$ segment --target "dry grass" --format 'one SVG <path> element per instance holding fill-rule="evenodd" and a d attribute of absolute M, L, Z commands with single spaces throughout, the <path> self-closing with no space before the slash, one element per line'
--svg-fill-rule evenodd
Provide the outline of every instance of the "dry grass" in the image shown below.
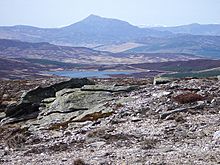
<path fill-rule="evenodd" d="M 26 139 L 29 135 L 31 133 L 29 133 L 27 128 L 20 128 L 19 125 L 17 127 L 16 125 L 11 127 L 7 126 L 3 126 L 0 130 L 1 132 L 0 136 L 1 142 L 2 142 L 9 148 L 22 148 L 24 145 L 26 141 Z"/>
<path fill-rule="evenodd" d="M 79 159 L 74 160 L 73 165 L 86 165 L 86 164 L 82 159 L 78 158 Z"/>
<path fill-rule="evenodd" d="M 78 120 L 74 120 L 75 122 L 79 122 L 92 121 L 96 121 L 101 118 L 105 118 L 110 116 L 114 113 L 112 112 L 103 113 L 101 112 L 94 112 L 96 113 L 89 114 Z"/>
<path fill-rule="evenodd" d="M 201 101 L 204 100 L 204 97 L 198 94 L 194 93 L 187 93 L 185 94 L 181 94 L 173 98 L 174 100 L 175 101 L 181 104 L 192 103 L 197 101 Z"/>

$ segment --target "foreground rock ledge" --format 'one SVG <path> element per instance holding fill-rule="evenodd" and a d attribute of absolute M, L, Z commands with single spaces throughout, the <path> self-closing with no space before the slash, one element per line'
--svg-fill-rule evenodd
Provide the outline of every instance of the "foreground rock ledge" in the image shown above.
<path fill-rule="evenodd" d="M 22 95 L 20 102 L 16 104 L 9 105 L 5 111 L 6 117 L 2 119 L 1 124 L 3 125 L 5 124 L 14 123 L 36 118 L 36 120 L 30 123 L 36 126 L 36 125 L 40 128 L 49 128 L 55 125 L 62 125 L 62 123 L 68 123 L 73 121 L 77 122 L 84 121 L 93 121 L 103 117 L 106 117 L 112 114 L 115 111 L 107 105 L 109 101 L 115 100 L 114 93 L 126 92 L 130 92 L 138 87 L 136 86 L 119 86 L 114 84 L 112 85 L 97 85 L 92 81 L 84 78 L 82 79 L 73 79 L 52 85 L 44 88 L 40 87 L 30 90 Z"/>

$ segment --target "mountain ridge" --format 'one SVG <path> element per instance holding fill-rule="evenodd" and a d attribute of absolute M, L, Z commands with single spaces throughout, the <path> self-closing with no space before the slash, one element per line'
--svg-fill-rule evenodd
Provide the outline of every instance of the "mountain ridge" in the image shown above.
<path fill-rule="evenodd" d="M 142 46 L 130 49 L 124 52 L 135 53 L 169 53 L 183 53 L 192 54 L 205 57 L 212 58 L 220 58 L 220 36 L 212 36 L 194 35 L 186 34 L 188 35 L 183 35 L 179 34 L 171 37 L 163 38 L 143 38 L 139 40 L 136 42 L 142 44 Z"/>
<path fill-rule="evenodd" d="M 93 44 L 114 43 L 132 41 L 136 39 L 141 37 L 154 36 L 154 37 L 161 36 L 166 36 L 172 34 L 169 32 L 163 32 L 152 29 L 143 29 L 136 26 L 132 25 L 127 22 L 121 20 L 101 17 L 99 16 L 91 15 L 86 18 L 80 21 L 70 25 L 64 27 L 58 28 L 41 28 L 23 25 L 13 26 L 0 27 L 0 34 L 1 38 L 10 39 L 16 39 L 29 42 L 44 42 L 57 43 L 61 45 L 65 45 L 89 44 Z"/>
<path fill-rule="evenodd" d="M 205 35 L 220 36 L 220 24 L 207 24 L 191 23 L 193 24 L 183 25 L 167 27 L 154 27 L 150 28 L 153 29 L 161 31 L 168 31 L 175 34 L 180 34 L 180 33 L 184 34 L 201 35 Z"/>
<path fill-rule="evenodd" d="M 125 21 L 110 18 L 106 18 L 94 15 L 91 15 L 82 20 L 67 26 L 59 28 L 41 28 L 23 25 L 19 25 L 10 27 L 0 27 L 0 38 L 18 40 L 25 42 L 41 43 L 45 42 L 56 45 L 80 47 L 88 47 L 103 51 L 119 52 L 140 53 L 185 53 L 197 55 L 214 54 L 214 56 L 219 56 L 219 51 L 220 49 L 218 37 L 212 35 L 220 32 L 220 25 L 201 25 L 196 23 L 188 25 L 173 27 L 141 28 L 133 25 Z M 138 46 L 144 42 L 143 47 Z M 159 46 L 158 50 L 154 49 Z M 202 28 L 199 32 L 198 28 Z M 205 34 L 207 35 L 200 35 Z"/>

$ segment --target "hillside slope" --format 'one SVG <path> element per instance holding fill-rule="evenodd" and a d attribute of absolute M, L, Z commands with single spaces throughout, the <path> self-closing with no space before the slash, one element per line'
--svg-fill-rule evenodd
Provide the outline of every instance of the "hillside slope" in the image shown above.
<path fill-rule="evenodd" d="M 174 36 L 165 38 L 144 38 L 137 40 L 137 43 L 143 44 L 144 46 L 137 47 L 133 49 L 128 50 L 125 52 L 142 53 L 185 53 L 189 54 L 200 55 L 206 57 L 216 58 L 220 58 L 220 36 L 202 36 L 196 35 L 198 36 L 192 35 L 178 35 Z"/>
<path fill-rule="evenodd" d="M 44 42 L 38 43 L 34 43 L 24 42 L 16 40 L 12 40 L 0 39 L 0 57 L 13 58 L 24 58 L 45 59 L 55 61 L 71 63 L 80 64 L 125 64 L 129 63 L 152 62 L 170 61 L 185 60 L 199 58 L 189 54 L 180 54 L 176 53 L 172 54 L 168 53 L 163 54 L 163 53 L 158 54 L 150 53 L 152 54 L 142 53 L 114 53 L 99 51 L 83 47 L 77 47 L 59 46 L 51 44 Z"/>

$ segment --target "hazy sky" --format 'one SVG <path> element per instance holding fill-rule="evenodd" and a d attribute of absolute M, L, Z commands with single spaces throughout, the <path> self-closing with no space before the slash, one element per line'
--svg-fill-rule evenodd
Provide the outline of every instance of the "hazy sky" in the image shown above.
<path fill-rule="evenodd" d="M 71 24 L 81 20 L 91 14 L 97 15 L 110 18 L 116 18 L 127 21 L 134 25 L 166 25 L 170 26 L 177 25 L 195 23 L 200 23 L 204 24 L 209 23 L 220 23 L 220 0 L 0 0 L 0 25 L 19 25 L 21 24 L 42 27 L 59 27 Z"/>

